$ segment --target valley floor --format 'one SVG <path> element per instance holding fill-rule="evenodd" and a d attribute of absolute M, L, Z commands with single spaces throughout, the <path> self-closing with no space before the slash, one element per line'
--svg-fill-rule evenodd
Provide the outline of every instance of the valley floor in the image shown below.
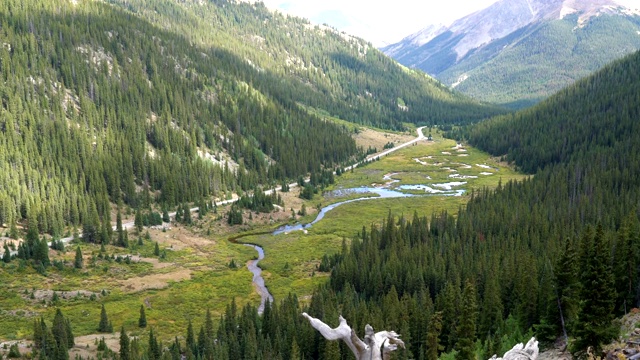
<path fill-rule="evenodd" d="M 443 138 L 436 133 L 433 141 L 423 140 L 389 155 L 336 177 L 336 183 L 310 200 L 300 200 L 298 187 L 281 194 L 285 205 L 268 214 L 244 212 L 245 225 L 229 227 L 226 220 L 227 209 L 222 206 L 190 226 L 172 224 L 145 230 L 142 234 L 130 233 L 131 248 L 127 249 L 108 245 L 102 253 L 99 246 L 90 244 L 74 244 L 67 246 L 67 252 L 50 252 L 51 260 L 62 260 L 65 265 L 58 269 L 52 266 L 44 277 L 29 267 L 23 267 L 15 260 L 0 267 L 0 275 L 7 286 L 0 288 L 0 340 L 8 341 L 30 338 L 34 320 L 42 316 L 49 322 L 58 307 L 71 322 L 77 339 L 76 348 L 84 355 L 95 352 L 97 345 L 94 340 L 104 335 L 108 346 L 116 351 L 117 345 L 113 334 L 96 334 L 102 303 L 116 331 L 123 327 L 134 336 L 144 336 L 151 327 L 161 338 L 170 339 L 185 327 L 190 319 L 198 329 L 207 309 L 211 310 L 213 319 L 219 319 L 228 303 L 235 301 L 240 308 L 246 303 L 259 304 L 260 298 L 251 283 L 252 275 L 244 265 L 256 255 L 254 249 L 227 241 L 233 235 L 247 233 L 241 241 L 260 245 L 265 249 L 266 257 L 260 264 L 267 286 L 277 301 L 294 292 L 304 302 L 316 286 L 326 281 L 328 273 L 319 272 L 317 268 L 323 255 L 340 252 L 344 238 L 348 242 L 361 228 L 381 223 L 389 213 L 410 218 L 415 211 L 422 216 L 443 211 L 454 213 L 467 202 L 474 190 L 484 187 L 492 187 L 523 176 L 478 150 Z M 278 235 L 263 234 L 284 223 L 310 223 L 324 206 L 361 196 L 344 190 L 364 186 L 397 190 L 409 186 L 404 192 L 415 196 L 410 197 L 367 200 L 344 204 L 326 213 L 324 218 L 307 230 Z M 72 269 L 76 246 L 82 249 L 84 264 L 83 269 Z M 392 141 L 407 140 L 399 135 L 387 136 L 366 131 L 368 137 Z M 146 328 L 137 327 L 140 305 L 145 307 L 148 324 Z M 292 215 L 299 212 L 304 204 L 306 216 Z M 154 251 L 157 242 L 161 256 Z M 232 260 L 238 267 L 229 266 Z"/>

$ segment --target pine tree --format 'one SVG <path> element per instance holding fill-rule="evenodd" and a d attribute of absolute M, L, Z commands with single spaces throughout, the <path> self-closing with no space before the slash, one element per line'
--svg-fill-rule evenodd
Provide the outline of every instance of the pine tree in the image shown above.
<path fill-rule="evenodd" d="M 130 340 L 124 328 L 124 326 L 121 327 L 120 336 L 120 342 L 119 340 L 120 348 L 119 354 L 120 356 L 120 360 L 130 360 Z"/>
<path fill-rule="evenodd" d="M 56 343 L 56 351 L 55 360 L 69 360 L 68 351 L 68 347 L 69 341 L 67 331 L 67 323 L 64 318 L 59 308 L 58 310 L 57 308 L 53 323 L 51 331 Z"/>
<path fill-rule="evenodd" d="M 45 335 L 44 333 L 47 327 L 43 328 L 44 322 L 43 318 L 38 319 L 34 320 L 33 329 L 33 335 L 34 347 L 38 350 L 42 349 L 44 345 L 45 337 L 44 339 Z"/>
<path fill-rule="evenodd" d="M 11 260 L 11 255 L 10 250 L 7 244 L 5 242 L 4 247 L 4 252 L 2 260 L 5 263 L 9 263 Z"/>
<path fill-rule="evenodd" d="M 50 259 L 49 256 L 49 247 L 47 242 L 45 238 L 43 237 L 38 243 L 37 241 L 37 246 L 36 251 L 34 255 L 34 261 L 39 262 L 45 267 L 47 267 L 51 265 Z"/>
<path fill-rule="evenodd" d="M 113 331 L 111 324 L 108 319 L 106 310 L 104 304 L 102 304 L 101 312 L 100 316 L 100 320 L 97 331 L 103 333 L 109 333 Z"/>
<path fill-rule="evenodd" d="M 462 298 L 461 311 L 459 316 L 458 329 L 458 340 L 456 346 L 458 352 L 456 355 L 456 360 L 475 360 L 475 356 L 476 326 L 477 311 L 476 298 L 476 292 L 475 287 L 471 281 L 467 280 L 463 289 Z"/>
<path fill-rule="evenodd" d="M 588 229 L 583 236 L 583 255 L 581 259 L 581 307 L 576 323 L 574 334 L 576 338 L 573 347 L 574 352 L 584 351 L 590 346 L 594 348 L 595 352 L 599 352 L 602 344 L 611 340 L 617 335 L 618 330 L 614 322 L 615 317 L 614 312 L 616 296 L 613 274 L 609 259 L 609 251 L 607 247 L 602 226 L 598 225 L 595 235 L 592 229 Z"/>
<path fill-rule="evenodd" d="M 82 269 L 83 265 L 83 257 L 80 246 L 79 245 L 76 249 L 74 263 L 74 268 L 78 269 Z"/>
<path fill-rule="evenodd" d="M 70 349 L 74 346 L 75 346 L 75 339 L 71 325 L 70 320 L 66 318 L 65 325 L 67 336 L 67 348 Z"/>
<path fill-rule="evenodd" d="M 141 305 L 140 308 L 140 314 L 138 322 L 138 326 L 142 328 L 143 328 L 147 326 L 147 322 L 146 318 L 144 305 Z"/>
<path fill-rule="evenodd" d="M 552 326 L 555 331 L 548 336 L 553 339 L 558 333 L 557 329 L 561 329 L 565 338 L 568 338 L 567 331 L 573 327 L 574 322 L 578 315 L 579 305 L 579 296 L 580 286 L 578 276 L 578 261 L 576 248 L 573 241 L 567 239 L 565 243 L 565 247 L 554 268 L 554 276 L 553 280 L 554 290 L 550 301 L 549 308 L 543 322 Z"/>
<path fill-rule="evenodd" d="M 144 226 L 142 215 L 141 209 L 140 211 L 139 207 L 136 211 L 134 221 L 134 225 L 138 233 L 140 233 L 143 229 L 143 224 Z"/>
<path fill-rule="evenodd" d="M 205 318 L 204 331 L 204 350 L 202 355 L 204 359 L 213 359 L 214 348 L 213 347 L 213 340 L 215 336 L 213 323 L 211 314 L 208 308 Z"/>
<path fill-rule="evenodd" d="M 294 339 L 292 343 L 290 359 L 293 360 L 300 360 L 302 357 L 299 346 L 298 345 L 296 340 Z"/>
<path fill-rule="evenodd" d="M 503 318 L 503 306 L 500 294 L 500 289 L 498 281 L 497 272 L 492 270 L 487 274 L 482 305 L 482 312 L 480 315 L 480 323 L 478 327 L 481 337 L 487 336 L 495 333 L 498 328 L 499 328 Z"/>
<path fill-rule="evenodd" d="M 426 360 L 437 360 L 439 352 L 444 349 L 442 345 L 440 345 L 439 339 L 442 329 L 442 312 L 435 312 L 431 318 L 429 323 L 426 342 Z"/>
<path fill-rule="evenodd" d="M 83 217 L 82 231 L 82 235 L 83 241 L 90 243 L 97 243 L 99 240 L 100 224 L 99 217 L 97 211 L 95 202 L 92 201 L 89 207 L 88 213 Z"/>
<path fill-rule="evenodd" d="M 130 360 L 140 360 L 143 358 L 142 354 L 142 350 L 139 338 L 138 337 L 134 337 L 130 342 Z"/>
<path fill-rule="evenodd" d="M 17 227 L 15 223 L 15 221 L 11 220 L 11 225 L 10 229 L 9 236 L 11 239 L 15 239 L 17 240 L 19 236 L 18 233 Z"/>
<path fill-rule="evenodd" d="M 119 208 L 118 208 L 116 221 L 117 241 L 117 245 L 126 248 L 128 245 L 125 240 L 125 230 L 123 229 L 122 220 L 122 216 Z"/>
<path fill-rule="evenodd" d="M 148 354 L 149 360 L 159 360 L 161 357 L 161 349 L 159 345 L 157 340 L 154 335 L 153 328 L 151 328 L 150 331 L 149 335 L 148 350 Z"/>
<path fill-rule="evenodd" d="M 340 350 L 339 343 L 336 341 L 325 341 L 324 348 L 324 354 L 323 359 L 328 360 L 340 360 Z"/>
<path fill-rule="evenodd" d="M 458 338 L 457 329 L 457 325 L 459 321 L 460 301 L 461 296 L 459 286 L 448 282 L 443 290 L 436 296 L 436 309 L 442 312 L 443 319 L 442 321 L 443 327 L 441 337 L 442 342 L 445 347 L 445 351 L 451 350 L 456 343 Z"/>
<path fill-rule="evenodd" d="M 197 354 L 197 345 L 195 337 L 192 323 L 190 319 L 189 320 L 187 329 L 186 342 L 187 349 L 190 349 L 193 354 Z"/>
<path fill-rule="evenodd" d="M 58 349 L 57 343 L 51 331 L 47 329 L 44 325 L 44 321 L 42 321 L 43 327 L 43 345 L 40 351 L 40 357 L 44 359 L 48 358 L 51 359 L 56 359 L 57 356 L 64 356 Z"/>
<path fill-rule="evenodd" d="M 160 251 L 158 242 L 155 242 L 154 253 L 155 256 L 160 256 Z"/>
<path fill-rule="evenodd" d="M 188 225 L 192 223 L 191 213 L 189 207 L 187 203 L 186 202 L 183 206 L 183 217 L 182 221 L 183 223 Z"/>

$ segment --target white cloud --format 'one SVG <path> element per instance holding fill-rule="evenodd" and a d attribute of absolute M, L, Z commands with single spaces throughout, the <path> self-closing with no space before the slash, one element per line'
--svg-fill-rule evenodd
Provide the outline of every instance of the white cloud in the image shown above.
<path fill-rule="evenodd" d="M 347 0 L 263 0 L 267 7 L 275 9 L 294 15 L 310 19 L 314 23 L 326 23 L 340 30 L 363 38 L 371 42 L 376 46 L 381 46 L 395 42 L 431 24 L 448 24 L 457 19 L 479 10 L 484 9 L 498 0 Z M 614 0 L 621 4 L 633 8 L 640 8 L 640 0 Z"/>
<path fill-rule="evenodd" d="M 362 37 L 378 46 L 394 42 L 431 24 L 443 23 L 447 24 L 458 18 L 486 7 L 498 0 L 447 0 L 443 1 L 427 0 L 418 1 L 414 0 L 373 1 L 359 0 L 263 0 L 268 7 L 277 9 L 290 14 L 307 18 L 316 23 L 326 23 L 348 33 Z"/>

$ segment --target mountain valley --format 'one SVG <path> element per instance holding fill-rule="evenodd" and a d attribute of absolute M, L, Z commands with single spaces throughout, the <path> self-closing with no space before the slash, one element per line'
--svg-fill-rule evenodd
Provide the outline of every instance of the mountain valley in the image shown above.
<path fill-rule="evenodd" d="M 639 15 L 608 0 L 503 0 L 448 27 L 433 26 L 387 50 L 407 64 L 401 65 L 365 41 L 324 25 L 269 10 L 262 3 L 219 0 L 6 0 L 0 3 L 0 200 L 0 357 L 75 360 L 351 359 L 348 346 L 322 338 L 302 315 L 303 311 L 334 328 L 341 315 L 359 336 L 366 325 L 399 333 L 404 344 L 391 354 L 390 359 L 487 359 L 533 337 L 559 357 L 626 356 L 615 348 L 635 346 L 640 299 L 640 151 L 640 42 Z M 443 83 L 413 67 L 422 67 L 441 78 Z"/>

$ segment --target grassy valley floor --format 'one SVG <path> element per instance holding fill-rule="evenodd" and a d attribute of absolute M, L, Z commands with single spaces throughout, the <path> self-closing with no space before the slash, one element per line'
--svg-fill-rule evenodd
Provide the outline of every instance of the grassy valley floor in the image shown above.
<path fill-rule="evenodd" d="M 95 336 L 103 303 L 116 332 L 122 326 L 134 336 L 146 336 L 150 328 L 162 339 L 169 339 L 182 333 L 190 319 L 197 330 L 203 322 L 206 310 L 210 309 L 214 319 L 219 319 L 226 306 L 234 299 L 239 306 L 249 303 L 258 306 L 260 298 L 251 284 L 252 275 L 246 268 L 246 263 L 257 255 L 254 249 L 227 241 L 233 235 L 248 234 L 239 241 L 257 244 L 264 248 L 266 256 L 260 263 L 267 286 L 277 301 L 294 292 L 302 300 L 308 299 L 316 286 L 326 281 L 328 274 L 316 270 L 324 254 L 340 253 L 342 245 L 364 227 L 380 223 L 390 213 L 411 218 L 416 211 L 421 216 L 443 211 L 454 213 L 467 202 L 473 190 L 483 187 L 496 187 L 498 182 L 524 178 L 504 164 L 473 148 L 459 145 L 434 133 L 434 141 L 423 141 L 336 177 L 336 183 L 309 201 L 298 198 L 299 188 L 283 194 L 284 206 L 269 214 L 244 213 L 245 225 L 233 227 L 226 225 L 226 208 L 219 207 L 217 214 L 211 213 L 187 227 L 176 224 L 164 228 L 148 229 L 149 235 L 130 233 L 131 248 L 127 249 L 107 245 L 103 253 L 99 245 L 79 244 L 84 255 L 82 270 L 72 268 L 77 244 L 68 245 L 65 253 L 50 251 L 51 260 L 60 260 L 65 263 L 60 269 L 50 266 L 45 277 L 16 260 L 0 266 L 0 276 L 4 285 L 0 288 L 0 341 L 25 339 L 31 337 L 33 321 L 42 315 L 49 324 L 57 307 L 70 319 L 76 336 Z M 278 235 L 249 235 L 272 230 L 285 222 L 311 222 L 321 207 L 363 195 L 331 192 L 362 186 L 371 186 L 395 189 L 402 185 L 426 185 L 432 190 L 444 189 L 437 184 L 457 182 L 451 189 L 466 191 L 462 196 L 444 196 L 438 193 L 430 194 L 423 189 L 407 191 L 418 196 L 402 198 L 372 199 L 341 205 L 328 212 L 325 218 L 307 230 Z M 141 304 L 146 308 L 147 328 L 138 328 L 138 319 Z M 84 342 L 82 346 L 83 352 L 95 350 L 96 344 Z M 307 210 L 307 216 L 291 216 L 301 210 L 303 203 Z M 154 255 L 157 241 L 161 256 Z M 231 260 L 238 264 L 237 268 L 229 267 Z M 387 139 L 384 135 L 373 137 Z"/>

